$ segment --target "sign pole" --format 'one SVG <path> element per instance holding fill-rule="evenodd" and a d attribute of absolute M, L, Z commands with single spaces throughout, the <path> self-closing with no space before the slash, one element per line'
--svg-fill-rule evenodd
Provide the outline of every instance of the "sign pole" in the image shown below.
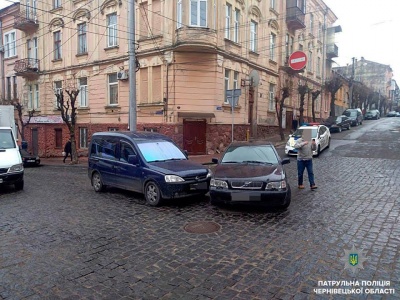
<path fill-rule="evenodd" d="M 234 101 L 235 103 L 234 98 L 234 90 L 231 90 L 231 105 L 232 121 L 232 126 L 231 131 L 232 129 L 231 136 L 231 142 L 233 142 L 234 136 Z"/>

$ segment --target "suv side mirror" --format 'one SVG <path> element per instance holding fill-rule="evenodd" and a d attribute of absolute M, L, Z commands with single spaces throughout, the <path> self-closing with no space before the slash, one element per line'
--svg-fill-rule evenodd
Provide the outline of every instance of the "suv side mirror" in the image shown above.
<path fill-rule="evenodd" d="M 212 163 L 217 164 L 218 164 L 218 159 L 216 158 L 212 158 Z"/>
<path fill-rule="evenodd" d="M 283 160 L 282 158 L 281 164 L 284 165 L 290 163 L 290 159 L 288 158 L 284 158 Z"/>
<path fill-rule="evenodd" d="M 138 165 L 139 161 L 137 155 L 129 155 L 128 158 L 128 163 L 134 165 Z"/>

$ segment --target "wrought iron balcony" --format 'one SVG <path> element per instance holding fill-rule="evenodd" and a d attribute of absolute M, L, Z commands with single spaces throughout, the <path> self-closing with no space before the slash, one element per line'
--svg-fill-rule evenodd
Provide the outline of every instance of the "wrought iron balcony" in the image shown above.
<path fill-rule="evenodd" d="M 338 54 L 338 46 L 334 44 L 328 44 L 326 50 L 326 52 L 327 58 L 331 59 L 335 57 L 336 57 L 340 56 Z"/>
<path fill-rule="evenodd" d="M 38 59 L 26 58 L 28 59 L 23 59 L 15 61 L 14 67 L 15 75 L 20 76 L 31 80 L 36 79 L 39 77 L 40 66 L 40 62 Z"/>
<path fill-rule="evenodd" d="M 303 7 L 298 6 L 298 1 L 294 0 L 287 0 L 286 3 L 286 19 L 287 25 L 290 30 L 296 30 L 305 28 L 305 8 Z"/>
<path fill-rule="evenodd" d="M 14 17 L 14 28 L 22 31 L 28 33 L 36 31 L 39 26 L 37 18 L 36 11 L 33 9 L 28 9 L 24 11 L 20 11 L 20 13 Z"/>

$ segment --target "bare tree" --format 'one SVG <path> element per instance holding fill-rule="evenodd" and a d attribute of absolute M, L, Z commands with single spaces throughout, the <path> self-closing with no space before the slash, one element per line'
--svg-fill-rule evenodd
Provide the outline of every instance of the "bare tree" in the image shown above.
<path fill-rule="evenodd" d="M 61 116 L 69 131 L 70 138 L 71 142 L 72 160 L 72 164 L 76 164 L 79 163 L 78 153 L 77 152 L 75 132 L 76 126 L 77 97 L 79 93 L 79 89 L 75 85 L 75 79 L 74 82 L 70 84 L 64 89 L 54 89 L 55 95 L 57 99 L 57 105 L 60 111 Z M 66 98 L 64 95 L 64 90 L 66 94 Z"/>
<path fill-rule="evenodd" d="M 290 88 L 286 86 L 281 88 L 281 98 L 275 97 L 275 108 L 278 120 L 279 132 L 281 140 L 282 141 L 286 140 L 285 139 L 284 133 L 282 125 L 283 110 L 284 106 L 285 99 L 289 97 L 290 93 Z"/>
<path fill-rule="evenodd" d="M 320 90 L 316 90 L 311 92 L 312 100 L 312 118 L 313 122 L 316 122 L 315 109 L 315 104 L 316 100 L 320 94 L 321 92 Z"/>
<path fill-rule="evenodd" d="M 18 131 L 21 137 L 22 141 L 25 141 L 25 129 L 30 123 L 31 119 L 34 115 L 35 111 L 34 109 L 30 110 L 28 110 L 28 115 L 26 121 L 24 121 L 24 116 L 23 116 L 25 108 L 24 107 L 19 100 L 15 100 L 14 102 L 13 100 L 13 105 L 17 111 L 17 116 Z"/>
<path fill-rule="evenodd" d="M 335 116 L 335 103 L 336 95 L 337 91 L 341 88 L 343 84 L 343 80 L 340 76 L 339 74 L 333 72 L 332 74 L 332 78 L 331 79 L 326 81 L 325 84 L 325 89 L 329 92 L 331 97 L 330 102 L 330 116 Z"/>
<path fill-rule="evenodd" d="M 299 113 L 299 125 L 303 124 L 304 122 L 304 111 L 305 99 L 305 95 L 309 92 L 309 88 L 306 81 L 306 83 L 304 84 L 299 84 L 298 88 L 298 92 L 300 96 Z"/>

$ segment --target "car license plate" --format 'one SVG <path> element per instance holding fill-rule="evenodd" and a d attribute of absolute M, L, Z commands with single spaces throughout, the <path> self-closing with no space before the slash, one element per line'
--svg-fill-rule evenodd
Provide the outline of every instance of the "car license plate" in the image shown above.
<path fill-rule="evenodd" d="M 190 186 L 190 190 L 206 190 L 208 188 L 207 183 L 208 182 L 200 182 L 202 183 L 191 184 Z"/>
<path fill-rule="evenodd" d="M 34 162 L 36 161 L 34 160 L 27 160 L 27 162 L 35 163 Z"/>
<path fill-rule="evenodd" d="M 261 199 L 261 198 L 260 194 L 251 193 L 245 192 L 242 192 L 238 193 L 233 193 L 231 196 L 231 201 L 260 201 Z"/>

